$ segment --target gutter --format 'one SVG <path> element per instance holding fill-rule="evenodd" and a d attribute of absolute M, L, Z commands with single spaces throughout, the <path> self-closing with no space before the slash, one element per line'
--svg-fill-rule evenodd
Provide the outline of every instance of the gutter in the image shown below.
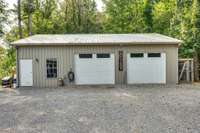
<path fill-rule="evenodd" d="M 19 86 L 19 81 L 20 83 L 19 78 L 19 60 L 18 49 L 20 48 L 16 47 L 16 72 L 17 78 L 16 76 L 17 80 L 16 78 L 17 86 L 18 88 Z"/>
<path fill-rule="evenodd" d="M 139 45 L 176 45 L 180 46 L 182 42 L 181 41 L 179 42 L 112 42 L 96 43 L 11 43 L 12 46 L 94 46 L 98 45 L 105 46 L 111 46 L 115 45 L 124 46 Z"/>

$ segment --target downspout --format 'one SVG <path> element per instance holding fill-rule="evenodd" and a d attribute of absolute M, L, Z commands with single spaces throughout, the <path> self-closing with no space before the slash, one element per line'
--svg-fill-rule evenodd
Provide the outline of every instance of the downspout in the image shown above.
<path fill-rule="evenodd" d="M 19 81 L 20 83 L 19 78 L 19 62 L 18 49 L 19 49 L 16 45 L 16 76 L 17 74 L 16 79 L 17 89 L 19 86 Z"/>

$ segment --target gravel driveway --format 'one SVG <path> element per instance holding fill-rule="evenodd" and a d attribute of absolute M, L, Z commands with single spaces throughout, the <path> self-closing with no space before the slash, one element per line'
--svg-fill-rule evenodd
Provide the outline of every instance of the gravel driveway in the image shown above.
<path fill-rule="evenodd" d="M 96 87 L 78 87 L 50 89 L 44 88 L 20 88 L 16 91 L 8 92 L 4 93 L 0 92 L 0 133 L 178 133 L 200 133 L 200 85 L 195 85 L 160 86 L 136 86 Z"/>

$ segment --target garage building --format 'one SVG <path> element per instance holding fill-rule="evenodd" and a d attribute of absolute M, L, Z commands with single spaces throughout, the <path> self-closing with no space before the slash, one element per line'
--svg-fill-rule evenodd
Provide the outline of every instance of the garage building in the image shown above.
<path fill-rule="evenodd" d="M 151 34 L 76 34 L 54 35 L 36 35 L 11 43 L 15 46 L 17 53 L 17 72 L 18 86 L 50 87 L 54 87 L 58 86 L 58 78 L 63 78 L 65 85 L 102 85 L 125 84 L 174 84 L 178 83 L 178 48 L 181 41 L 173 38 L 158 34 L 153 33 Z"/>

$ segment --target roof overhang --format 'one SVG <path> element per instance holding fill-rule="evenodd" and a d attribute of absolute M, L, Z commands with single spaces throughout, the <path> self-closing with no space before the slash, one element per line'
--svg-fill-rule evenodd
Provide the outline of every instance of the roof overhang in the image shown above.
<path fill-rule="evenodd" d="M 182 42 L 180 40 L 166 36 L 158 34 L 72 34 L 68 35 L 36 35 L 23 39 L 11 43 L 12 46 L 67 46 L 74 45 L 72 46 L 89 45 L 115 45 L 177 45 L 179 46 Z"/>

